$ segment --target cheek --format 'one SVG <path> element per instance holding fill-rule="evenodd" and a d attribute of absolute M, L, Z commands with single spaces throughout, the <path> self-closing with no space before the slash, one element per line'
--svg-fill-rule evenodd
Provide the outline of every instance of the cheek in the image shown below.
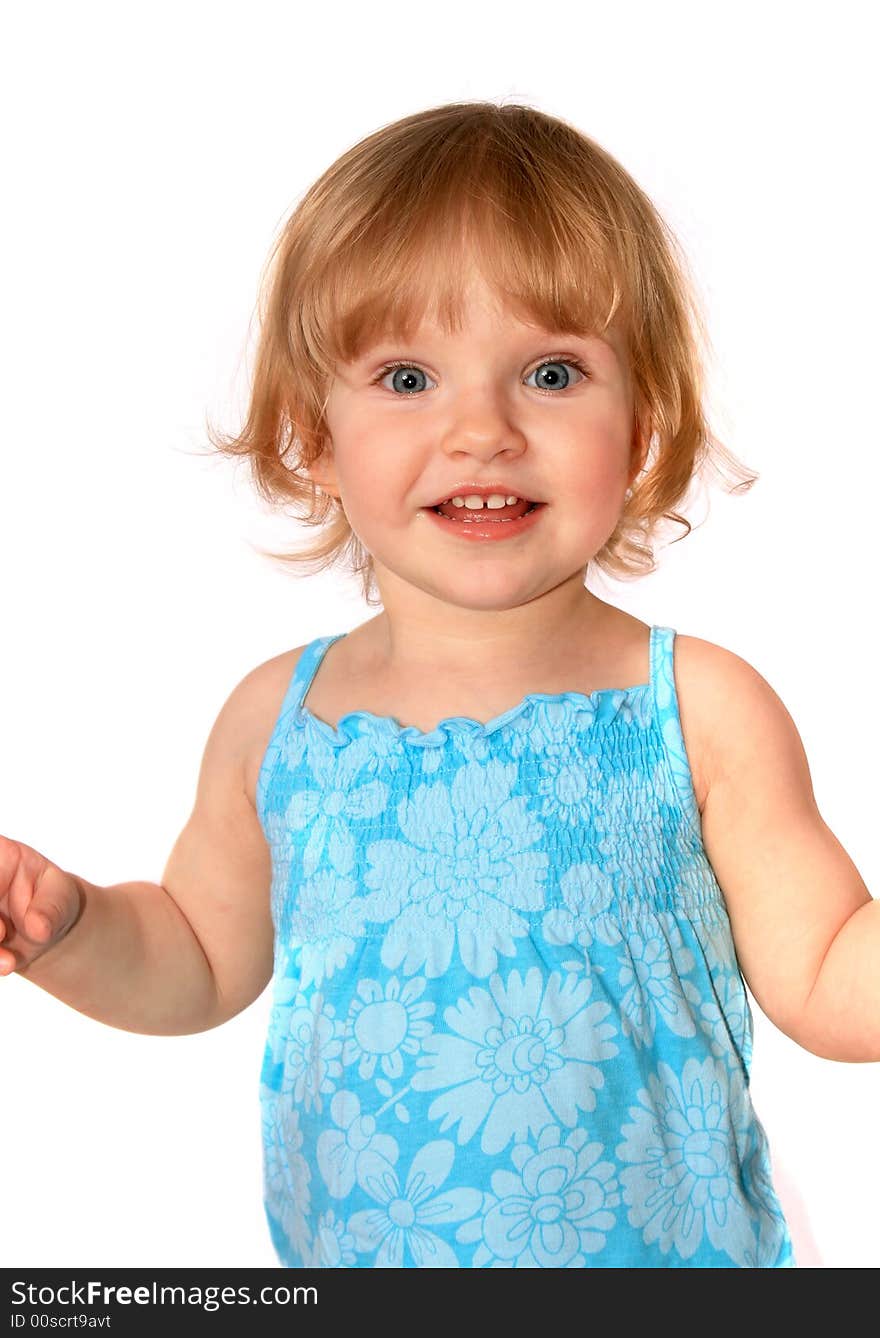
<path fill-rule="evenodd" d="M 421 461 L 415 458 L 411 442 L 396 441 L 391 433 L 374 432 L 349 433 L 344 442 L 337 450 L 337 468 L 347 514 L 352 521 L 356 518 L 365 525 L 380 523 L 385 528 L 411 519 L 417 508 L 409 499 L 418 496 Z"/>
<path fill-rule="evenodd" d="M 548 441 L 548 458 L 554 454 L 561 479 L 580 494 L 601 495 L 614 492 L 620 479 L 624 479 L 629 466 L 632 436 L 632 424 L 629 416 L 621 412 L 617 404 L 609 404 L 603 411 L 600 405 L 586 420 L 570 425 L 566 434 L 556 439 L 556 451 L 552 450 L 554 443 Z"/>
<path fill-rule="evenodd" d="M 359 452 L 356 445 L 342 463 L 339 473 L 343 504 L 347 520 L 357 537 L 371 551 L 377 546 L 381 546 L 382 539 L 405 521 L 400 484 L 388 477 L 388 469 L 375 460 L 375 454 L 365 449 Z"/>
<path fill-rule="evenodd" d="M 610 447 L 607 451 L 599 451 L 583 456 L 578 464 L 569 473 L 570 494 L 583 506 L 593 512 L 602 512 L 621 503 L 626 486 L 627 457 Z"/>

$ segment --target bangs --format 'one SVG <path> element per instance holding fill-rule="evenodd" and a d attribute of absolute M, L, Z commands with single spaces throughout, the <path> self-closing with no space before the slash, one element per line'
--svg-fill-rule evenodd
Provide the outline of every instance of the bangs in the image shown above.
<path fill-rule="evenodd" d="M 466 153 L 447 141 L 423 171 L 404 161 L 376 199 L 362 200 L 361 209 L 338 230 L 336 243 L 312 254 L 300 296 L 299 327 L 314 364 L 329 376 L 336 364 L 357 360 L 383 339 L 411 340 L 423 321 L 435 322 L 448 335 L 460 331 L 470 268 L 476 269 L 507 312 L 542 331 L 601 336 L 614 321 L 628 320 L 623 296 L 632 290 L 632 268 L 625 249 L 613 242 L 627 230 L 614 228 L 578 195 L 576 174 L 566 177 L 552 157 L 543 169 L 520 152 L 504 155 L 496 142 L 477 145 Z"/>

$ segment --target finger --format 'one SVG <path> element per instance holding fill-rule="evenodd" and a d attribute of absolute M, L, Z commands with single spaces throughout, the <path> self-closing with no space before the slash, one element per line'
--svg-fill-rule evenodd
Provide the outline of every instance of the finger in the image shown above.
<path fill-rule="evenodd" d="M 27 915 L 26 923 L 27 933 L 40 944 L 46 944 L 63 936 L 75 922 L 78 917 L 81 901 L 78 889 L 69 876 L 51 865 L 47 865 L 41 876 L 37 879 L 32 903 Z"/>
<path fill-rule="evenodd" d="M 32 852 L 23 851 L 9 888 L 8 904 L 13 926 L 29 940 L 44 945 L 52 936 L 54 928 L 62 923 L 62 911 L 51 892 L 41 887 L 41 877 L 48 872 L 48 866 Z"/>
<path fill-rule="evenodd" d="M 37 908 L 32 904 L 25 913 L 24 926 L 24 931 L 29 938 L 40 943 L 45 942 L 53 933 L 56 925 L 61 923 L 61 914 L 57 907 L 47 906 Z"/>
<path fill-rule="evenodd" d="M 11 839 L 0 834 L 0 900 L 8 892 L 14 871 L 19 859 L 19 845 Z"/>
<path fill-rule="evenodd" d="M 34 879 L 24 849 L 20 846 L 15 846 L 15 853 L 6 870 L 8 892 L 7 897 L 8 916 L 14 931 L 23 932 L 25 915 L 32 902 L 34 893 Z"/>

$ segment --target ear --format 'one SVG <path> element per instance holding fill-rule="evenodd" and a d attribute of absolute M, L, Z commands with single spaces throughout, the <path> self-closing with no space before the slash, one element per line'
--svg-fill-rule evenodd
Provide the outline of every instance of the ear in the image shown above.
<path fill-rule="evenodd" d="M 318 458 L 305 471 L 316 485 L 324 492 L 339 499 L 340 494 L 336 474 L 335 462 L 333 457 L 332 446 L 329 441 Z"/>
<path fill-rule="evenodd" d="M 650 423 L 642 421 L 637 415 L 634 424 L 631 444 L 630 465 L 627 478 L 628 486 L 632 486 L 636 477 L 644 466 L 652 433 Z"/>

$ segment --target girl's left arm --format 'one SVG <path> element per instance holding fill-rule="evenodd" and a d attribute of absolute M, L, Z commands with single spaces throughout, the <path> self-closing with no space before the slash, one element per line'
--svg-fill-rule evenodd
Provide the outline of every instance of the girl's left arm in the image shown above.
<path fill-rule="evenodd" d="M 752 666 L 726 649 L 690 637 L 687 674 L 707 780 L 707 795 L 702 813 L 703 845 L 725 898 L 742 975 L 763 1012 L 786 1034 L 815 1055 L 840 1061 L 880 1061 L 880 901 L 873 899 L 851 859 L 823 820 L 816 805 L 807 758 L 795 724 L 777 694 Z"/>

